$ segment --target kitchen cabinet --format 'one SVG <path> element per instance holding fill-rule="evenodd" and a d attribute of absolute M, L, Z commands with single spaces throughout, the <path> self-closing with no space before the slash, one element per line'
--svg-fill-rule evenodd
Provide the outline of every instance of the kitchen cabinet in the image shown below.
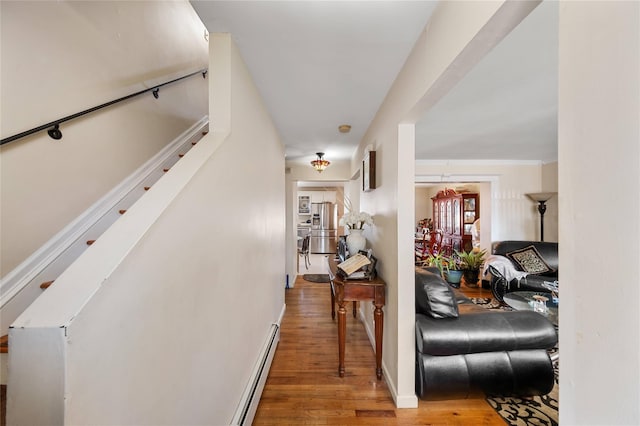
<path fill-rule="evenodd" d="M 460 251 L 464 250 L 469 252 L 472 248 L 472 232 L 473 224 L 479 217 L 479 195 L 476 193 L 459 193 L 452 189 L 445 189 L 438 192 L 436 196 L 432 197 L 433 207 L 433 229 L 442 231 L 442 246 L 447 252 Z"/>
<path fill-rule="evenodd" d="M 316 203 L 327 202 L 336 203 L 336 198 L 337 194 L 336 191 L 298 191 L 297 193 L 298 197 L 304 196 L 309 197 L 311 203 Z"/>

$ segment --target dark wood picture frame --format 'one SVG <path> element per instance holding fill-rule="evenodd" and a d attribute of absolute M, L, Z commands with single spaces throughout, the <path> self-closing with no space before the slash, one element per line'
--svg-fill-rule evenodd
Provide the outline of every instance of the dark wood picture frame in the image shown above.
<path fill-rule="evenodd" d="M 376 151 L 368 151 L 365 155 L 363 162 L 362 179 L 362 189 L 364 192 L 368 192 L 376 188 Z"/>
<path fill-rule="evenodd" d="M 377 276 L 376 268 L 377 262 L 377 258 L 372 254 L 372 250 L 371 249 L 367 250 L 362 250 L 358 252 L 364 255 L 372 262 L 361 269 L 365 271 L 365 278 L 372 280 Z"/>

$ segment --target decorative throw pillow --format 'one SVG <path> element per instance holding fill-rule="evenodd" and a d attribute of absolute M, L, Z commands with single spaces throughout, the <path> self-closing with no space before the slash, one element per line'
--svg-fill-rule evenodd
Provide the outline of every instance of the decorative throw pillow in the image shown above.
<path fill-rule="evenodd" d="M 536 246 L 530 245 L 530 246 L 507 253 L 507 256 L 519 265 L 520 269 L 531 274 L 543 274 L 547 272 L 551 272 L 552 270 L 542 257 L 535 247 Z"/>
<path fill-rule="evenodd" d="M 433 273 L 421 268 L 416 268 L 415 275 L 415 294 L 416 312 L 428 315 L 434 318 L 446 318 L 450 317 L 457 318 L 459 314 L 458 307 L 454 293 L 452 289 L 447 282 L 442 279 L 438 274 Z"/>

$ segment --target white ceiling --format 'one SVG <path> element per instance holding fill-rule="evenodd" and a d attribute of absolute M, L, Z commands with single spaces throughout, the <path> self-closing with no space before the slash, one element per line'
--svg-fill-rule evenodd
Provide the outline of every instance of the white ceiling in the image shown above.
<path fill-rule="evenodd" d="M 350 159 L 436 5 L 437 1 L 211 1 L 190 0 L 209 32 L 230 32 L 242 55 L 283 139 L 288 161 L 311 161 L 317 151 L 324 151 L 326 160 Z M 557 8 L 539 7 L 497 47 L 446 97 L 431 109 L 416 126 L 417 159 L 481 158 L 496 159 L 529 159 L 548 160 L 557 157 L 556 138 Z M 339 134 L 337 126 L 344 123 L 352 125 L 350 134 Z"/>
<path fill-rule="evenodd" d="M 455 87 L 416 124 L 416 159 L 484 159 L 557 161 L 557 86 L 558 64 L 558 2 L 545 1 L 536 8 Z"/>

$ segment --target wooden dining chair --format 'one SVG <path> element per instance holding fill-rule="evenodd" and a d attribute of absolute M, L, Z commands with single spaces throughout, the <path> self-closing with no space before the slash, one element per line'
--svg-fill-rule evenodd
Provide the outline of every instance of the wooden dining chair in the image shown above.
<path fill-rule="evenodd" d="M 422 238 L 415 238 L 414 242 L 414 246 L 415 262 L 417 264 L 421 263 L 426 260 L 429 255 L 429 249 L 430 243 L 429 238 L 429 234 L 424 233 Z"/>
<path fill-rule="evenodd" d="M 443 235 L 441 230 L 436 230 L 431 232 L 430 233 L 430 238 L 428 252 L 434 255 L 441 253 L 443 249 L 442 245 L 443 243 Z"/>

